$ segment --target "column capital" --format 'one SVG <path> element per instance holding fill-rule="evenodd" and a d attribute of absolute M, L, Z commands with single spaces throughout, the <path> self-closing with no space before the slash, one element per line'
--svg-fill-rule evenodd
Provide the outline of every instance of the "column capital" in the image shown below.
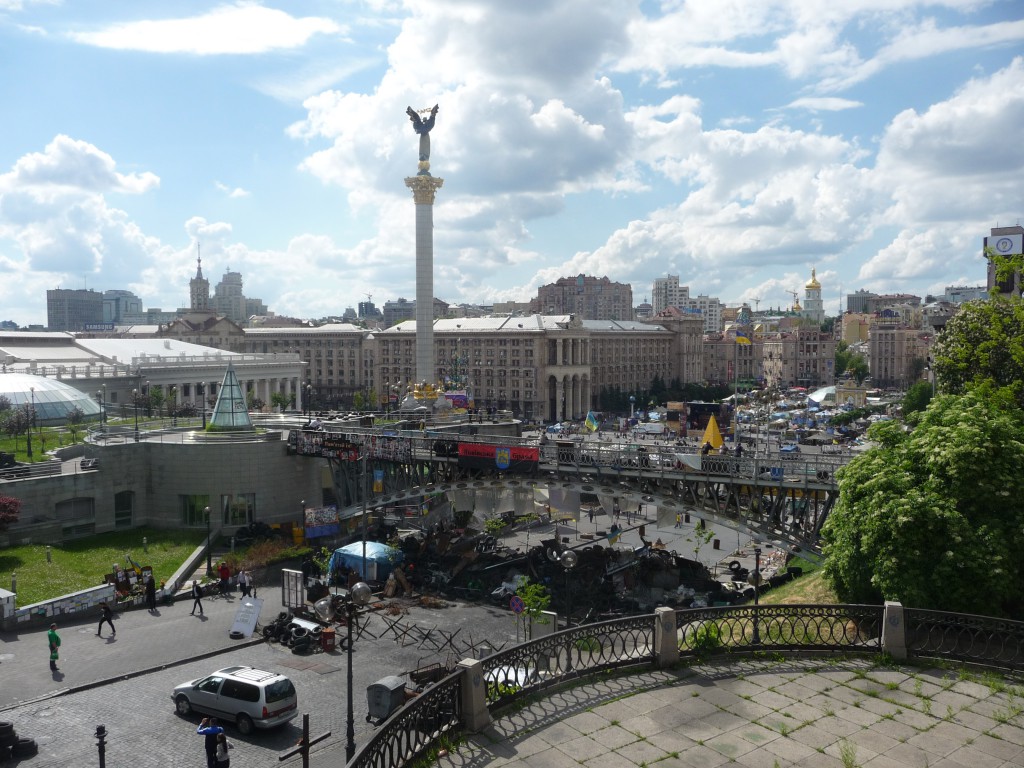
<path fill-rule="evenodd" d="M 436 192 L 443 184 L 444 180 L 438 177 L 426 176 L 405 177 L 405 185 L 413 191 L 415 205 L 433 205 Z"/>

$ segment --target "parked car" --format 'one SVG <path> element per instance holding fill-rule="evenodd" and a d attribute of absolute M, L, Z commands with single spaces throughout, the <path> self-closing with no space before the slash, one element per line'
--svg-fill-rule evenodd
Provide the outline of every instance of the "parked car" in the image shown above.
<path fill-rule="evenodd" d="M 177 713 L 186 717 L 194 711 L 235 723 L 240 733 L 247 736 L 256 728 L 267 729 L 281 725 L 297 716 L 297 694 L 291 680 L 283 675 L 246 666 L 233 666 L 216 671 L 210 675 L 181 684 L 174 688 L 172 695 Z"/>

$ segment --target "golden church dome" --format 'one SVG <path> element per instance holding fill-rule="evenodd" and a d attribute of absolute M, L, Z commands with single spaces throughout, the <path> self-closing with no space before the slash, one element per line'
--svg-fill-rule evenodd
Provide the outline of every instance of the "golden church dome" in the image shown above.
<path fill-rule="evenodd" d="M 820 290 L 821 286 L 816 277 L 816 272 L 815 268 L 812 268 L 812 276 L 810 281 L 806 283 L 805 288 L 808 290 Z"/>

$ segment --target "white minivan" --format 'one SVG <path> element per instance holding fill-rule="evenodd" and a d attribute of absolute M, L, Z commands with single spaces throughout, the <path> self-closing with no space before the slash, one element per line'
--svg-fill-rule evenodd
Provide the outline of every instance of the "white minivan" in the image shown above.
<path fill-rule="evenodd" d="M 210 675 L 181 684 L 174 688 L 172 695 L 177 713 L 185 717 L 194 711 L 235 723 L 240 733 L 247 735 L 255 728 L 267 729 L 280 725 L 297 716 L 297 696 L 295 688 L 290 679 L 280 674 L 261 670 L 246 666 L 233 666 L 216 671 Z"/>

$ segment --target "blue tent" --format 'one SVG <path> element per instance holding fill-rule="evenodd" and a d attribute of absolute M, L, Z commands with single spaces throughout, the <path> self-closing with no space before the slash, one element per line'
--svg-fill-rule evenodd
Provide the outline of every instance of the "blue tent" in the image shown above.
<path fill-rule="evenodd" d="M 395 565 L 403 561 L 404 555 L 402 551 L 381 543 L 367 541 L 365 545 L 365 569 L 363 568 L 364 560 L 364 543 L 356 542 L 337 549 L 332 554 L 329 563 L 329 572 L 334 573 L 336 565 L 340 564 L 359 573 L 362 578 L 377 581 L 383 581 L 387 579 Z"/>

